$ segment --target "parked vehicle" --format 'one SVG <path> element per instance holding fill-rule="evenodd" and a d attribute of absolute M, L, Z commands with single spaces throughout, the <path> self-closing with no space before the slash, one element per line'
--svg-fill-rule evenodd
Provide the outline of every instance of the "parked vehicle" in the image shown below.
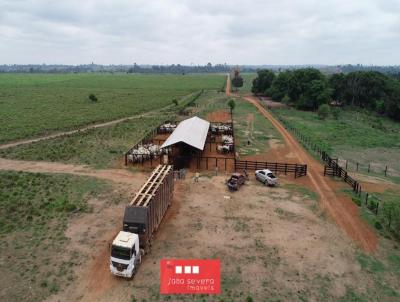
<path fill-rule="evenodd" d="M 173 176 L 173 170 L 171 165 L 159 165 L 152 173 L 148 179 L 125 210 L 123 221 L 123 230 L 118 233 L 111 246 L 110 271 L 115 275 L 130 278 L 134 275 L 141 260 L 141 256 L 147 253 L 151 245 L 151 241 L 167 210 L 171 203 L 172 199 L 174 181 Z"/>
<path fill-rule="evenodd" d="M 240 187 L 240 186 L 244 184 L 246 180 L 245 176 L 239 173 L 233 173 L 230 178 L 227 182 L 228 189 L 231 191 L 237 191 Z"/>
<path fill-rule="evenodd" d="M 265 185 L 274 186 L 278 184 L 278 179 L 270 170 L 266 169 L 261 169 L 263 170 L 256 170 L 255 173 L 256 179 L 265 184 Z"/>

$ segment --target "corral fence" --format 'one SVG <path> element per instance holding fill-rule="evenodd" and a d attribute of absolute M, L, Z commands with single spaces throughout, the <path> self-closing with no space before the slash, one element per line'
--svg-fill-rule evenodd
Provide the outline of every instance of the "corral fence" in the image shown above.
<path fill-rule="evenodd" d="M 361 163 L 357 161 L 344 159 L 340 158 L 339 160 L 345 168 L 348 171 L 365 172 L 370 173 L 383 174 L 385 177 L 391 174 L 394 176 L 398 174 L 398 171 L 394 168 L 389 167 L 387 164 L 377 163 L 372 162 L 366 163 Z"/>
<path fill-rule="evenodd" d="M 272 162 L 254 161 L 240 160 L 235 160 L 235 170 L 251 170 L 268 169 L 276 173 L 281 172 L 285 174 L 285 175 L 289 173 L 294 173 L 295 177 L 296 178 L 307 175 L 307 164 L 298 164 L 284 163 Z"/>
<path fill-rule="evenodd" d="M 166 139 L 155 139 L 154 137 L 158 134 L 168 134 L 172 133 L 180 122 L 175 120 L 168 119 L 161 123 L 156 127 L 146 132 L 143 138 L 139 141 L 127 151 L 124 155 L 125 161 L 125 165 L 128 165 L 128 158 L 132 151 L 137 149 L 141 146 L 148 144 L 156 144 L 161 145 Z M 233 122 L 210 122 L 210 133 L 216 135 L 231 135 L 233 138 L 233 148 L 232 152 L 235 152 L 234 136 L 233 127 Z M 152 161 L 157 161 L 157 156 L 146 154 L 137 154 L 136 152 L 135 157 L 139 159 L 135 163 L 142 163 L 148 160 Z M 209 135 L 207 138 L 206 143 L 208 144 L 211 152 L 211 144 L 215 142 L 215 138 Z M 229 125 L 229 128 L 224 128 L 223 125 Z M 151 162 L 151 167 L 153 164 Z"/>

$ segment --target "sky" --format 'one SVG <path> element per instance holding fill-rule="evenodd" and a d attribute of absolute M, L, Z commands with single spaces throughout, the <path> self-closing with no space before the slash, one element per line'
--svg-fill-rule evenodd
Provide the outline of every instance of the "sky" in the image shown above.
<path fill-rule="evenodd" d="M 21 0 L 0 0 L 0 64 L 85 64 L 89 63 L 106 64 L 191 64 L 221 63 L 246 65 L 337 64 L 400 65 L 400 0 L 232 0 L 226 1 L 208 0 Z"/>

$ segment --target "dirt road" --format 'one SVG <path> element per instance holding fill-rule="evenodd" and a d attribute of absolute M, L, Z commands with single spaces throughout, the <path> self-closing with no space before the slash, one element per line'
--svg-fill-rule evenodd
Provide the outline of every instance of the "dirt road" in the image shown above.
<path fill-rule="evenodd" d="M 230 75 L 228 72 L 227 76 L 226 91 L 225 91 L 227 96 L 230 96 L 231 94 L 231 84 Z"/>
<path fill-rule="evenodd" d="M 309 187 L 318 194 L 320 198 L 320 205 L 327 211 L 340 227 L 366 251 L 372 252 L 376 250 L 377 246 L 377 237 L 373 230 L 360 217 L 358 211 L 358 207 L 346 196 L 337 192 L 339 188 L 333 179 L 322 176 L 323 165 L 306 152 L 292 135 L 268 112 L 259 103 L 257 98 L 251 96 L 244 98 L 254 105 L 276 128 L 282 136 L 287 146 L 297 158 L 299 162 L 308 164 L 308 178 L 310 181 Z"/>
<path fill-rule="evenodd" d="M 37 161 L 39 162 L 31 161 L 10 160 L 8 159 L 0 158 L 0 170 L 19 171 L 39 173 L 61 173 L 78 175 L 95 177 L 101 179 L 108 180 L 119 183 L 125 183 L 130 185 L 136 181 L 143 182 L 144 176 L 140 173 L 131 174 L 128 170 L 118 169 L 110 169 L 96 170 L 84 165 L 75 165 L 51 162 Z"/>

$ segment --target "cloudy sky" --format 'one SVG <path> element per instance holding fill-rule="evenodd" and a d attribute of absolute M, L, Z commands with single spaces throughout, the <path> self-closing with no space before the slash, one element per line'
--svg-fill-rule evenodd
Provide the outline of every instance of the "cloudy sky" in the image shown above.
<path fill-rule="evenodd" d="M 0 0 L 0 64 L 56 63 L 69 64 L 95 63 L 104 64 L 169 64 L 173 63 L 190 64 L 220 63 L 237 64 L 338 64 L 353 63 L 389 65 L 400 64 L 400 0 L 231 0 L 227 1 L 209 0 L 21 0 Z"/>

